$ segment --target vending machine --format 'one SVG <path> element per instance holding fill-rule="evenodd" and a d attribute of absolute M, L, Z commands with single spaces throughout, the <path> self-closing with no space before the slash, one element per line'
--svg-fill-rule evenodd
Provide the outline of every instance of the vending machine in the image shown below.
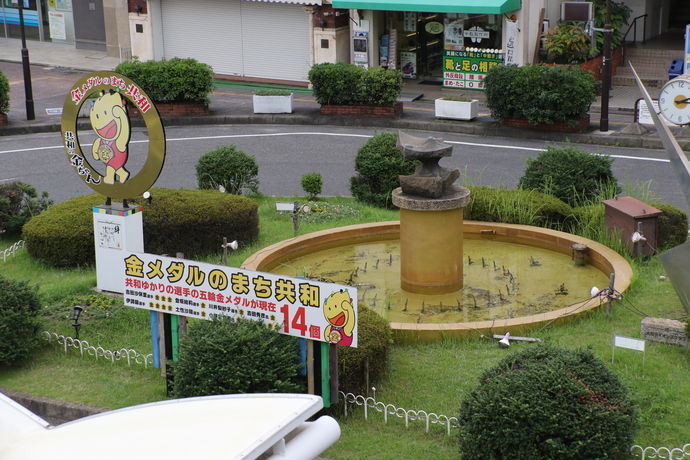
<path fill-rule="evenodd" d="M 356 32 L 353 38 L 354 63 L 367 69 L 369 60 L 368 53 L 369 53 L 368 32 Z"/>

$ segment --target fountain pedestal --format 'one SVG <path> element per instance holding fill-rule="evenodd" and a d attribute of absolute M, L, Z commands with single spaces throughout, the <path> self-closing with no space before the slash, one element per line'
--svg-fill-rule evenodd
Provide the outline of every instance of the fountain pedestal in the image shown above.
<path fill-rule="evenodd" d="M 392 203 L 400 208 L 401 286 L 403 290 L 414 293 L 443 294 L 456 291 L 463 287 L 463 209 L 470 201 L 470 192 L 467 188 L 457 185 L 449 185 L 440 197 L 432 198 L 408 194 L 400 188 L 394 190 L 392 194 Z"/>

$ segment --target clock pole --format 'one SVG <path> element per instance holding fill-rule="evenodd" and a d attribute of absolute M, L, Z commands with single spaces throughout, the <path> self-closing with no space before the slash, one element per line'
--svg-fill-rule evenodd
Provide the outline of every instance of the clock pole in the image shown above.
<path fill-rule="evenodd" d="M 606 17 L 603 32 L 603 65 L 602 84 L 601 107 L 600 132 L 606 132 L 609 128 L 609 96 L 611 81 L 611 41 L 612 37 L 611 14 L 611 0 L 606 0 Z"/>

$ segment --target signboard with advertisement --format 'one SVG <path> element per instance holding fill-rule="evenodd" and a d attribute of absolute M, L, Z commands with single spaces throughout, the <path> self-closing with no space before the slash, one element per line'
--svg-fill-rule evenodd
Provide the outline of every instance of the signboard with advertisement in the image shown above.
<path fill-rule="evenodd" d="M 417 57 L 416 53 L 412 52 L 404 52 L 400 51 L 400 62 L 402 74 L 402 78 L 417 79 Z"/>
<path fill-rule="evenodd" d="M 124 302 L 127 306 L 209 320 L 221 316 L 259 320 L 285 334 L 318 341 L 353 347 L 357 347 L 357 293 L 354 287 L 278 275 L 151 254 L 123 251 L 118 269 L 124 274 Z"/>
<path fill-rule="evenodd" d="M 483 80 L 490 69 L 503 62 L 503 57 L 502 53 L 492 53 L 481 51 L 465 51 L 445 50 L 444 55 L 443 78 L 443 87 L 450 87 L 484 90 Z"/>

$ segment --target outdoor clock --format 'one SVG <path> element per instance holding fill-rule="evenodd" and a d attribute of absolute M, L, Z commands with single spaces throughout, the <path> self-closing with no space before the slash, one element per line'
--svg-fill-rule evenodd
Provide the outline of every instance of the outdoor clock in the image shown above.
<path fill-rule="evenodd" d="M 690 76 L 682 75 L 671 80 L 663 86 L 659 97 L 658 104 L 661 114 L 668 120 L 673 123 L 680 125 L 690 124 Z"/>

